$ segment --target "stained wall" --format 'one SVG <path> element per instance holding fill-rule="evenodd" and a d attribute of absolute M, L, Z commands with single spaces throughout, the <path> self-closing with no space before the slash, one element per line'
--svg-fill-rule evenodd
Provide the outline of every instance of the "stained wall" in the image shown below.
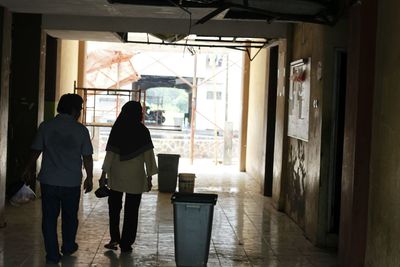
<path fill-rule="evenodd" d="M 399 166 L 400 158 L 400 122 L 399 118 L 400 108 L 400 85 L 399 81 L 400 73 L 400 36 L 392 31 L 400 27 L 400 2 L 393 0 L 383 0 L 378 2 L 378 16 L 376 46 L 376 62 L 375 67 L 376 77 L 374 97 L 372 141 L 370 171 L 370 180 L 369 201 L 366 256 L 365 266 L 400 266 L 400 229 L 399 225 L 400 219 L 400 170 Z"/>
<path fill-rule="evenodd" d="M 334 79 L 335 52 L 337 48 L 345 49 L 346 45 L 345 34 L 346 34 L 344 22 L 340 22 L 333 27 L 308 23 L 296 24 L 293 29 L 293 38 L 291 46 L 291 62 L 302 59 L 310 61 L 310 84 L 309 115 L 308 142 L 288 135 L 286 141 L 287 146 L 284 152 L 286 170 L 282 176 L 284 188 L 283 194 L 284 198 L 284 211 L 304 230 L 307 237 L 315 244 L 324 246 L 326 242 L 325 236 L 328 232 L 325 228 L 326 212 L 328 208 L 327 198 L 329 171 L 329 165 L 323 164 L 323 160 L 330 161 L 329 152 L 332 148 L 330 142 L 331 138 L 330 131 L 332 116 L 331 112 L 334 88 Z M 290 80 L 288 67 L 286 79 Z M 323 132 L 323 123 L 325 127 Z"/>

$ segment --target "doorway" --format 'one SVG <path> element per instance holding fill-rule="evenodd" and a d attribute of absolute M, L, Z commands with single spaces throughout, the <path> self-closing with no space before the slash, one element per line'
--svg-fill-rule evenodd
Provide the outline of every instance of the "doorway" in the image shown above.
<path fill-rule="evenodd" d="M 277 93 L 278 71 L 278 58 L 279 46 L 274 46 L 270 48 L 268 77 L 267 94 L 267 112 L 266 119 L 267 117 L 266 132 L 266 139 L 265 162 L 265 172 L 264 191 L 264 195 L 271 197 L 272 195 L 273 176 L 274 150 L 275 133 L 276 115 L 276 101 Z"/>
<path fill-rule="evenodd" d="M 139 90 L 146 93 L 142 104 L 145 108 L 145 115 L 144 122 L 150 130 L 156 154 L 180 154 L 180 166 L 197 164 L 202 166 L 229 167 L 235 168 L 239 160 L 239 144 L 240 110 L 240 94 L 242 87 L 242 64 L 243 52 L 225 48 L 216 49 L 203 47 L 190 52 L 186 49 L 182 55 L 182 49 L 170 46 L 157 47 L 141 44 L 123 44 L 87 42 L 86 86 L 99 92 L 95 99 L 93 96 L 87 98 L 87 102 L 96 107 L 97 127 L 109 127 L 105 129 L 99 129 L 99 138 L 95 145 L 99 151 L 97 158 L 100 162 L 105 154 L 104 150 L 110 128 L 119 112 L 117 106 L 121 107 L 124 103 L 121 98 L 117 101 L 114 94 L 107 95 L 110 91 L 115 91 L 117 87 L 122 93 L 134 90 Z"/>
<path fill-rule="evenodd" d="M 347 78 L 346 74 L 347 70 L 347 52 L 343 50 L 337 50 L 335 54 L 335 78 L 333 104 L 333 115 L 332 125 L 333 133 L 331 141 L 332 155 L 332 161 L 330 169 L 331 169 L 329 179 L 329 188 L 328 195 L 329 193 L 328 206 L 328 236 L 334 237 L 335 242 L 334 246 L 337 246 L 337 237 L 339 233 L 340 215 L 341 193 L 342 172 L 343 154 L 344 123 L 345 111 L 346 80 Z"/>

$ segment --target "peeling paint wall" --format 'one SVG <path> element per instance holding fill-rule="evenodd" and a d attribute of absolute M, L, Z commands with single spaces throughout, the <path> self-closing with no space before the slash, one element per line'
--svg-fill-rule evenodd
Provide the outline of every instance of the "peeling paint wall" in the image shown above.
<path fill-rule="evenodd" d="M 305 230 L 306 236 L 316 243 L 316 236 L 317 226 L 320 173 L 321 121 L 322 95 L 323 81 L 317 79 L 317 67 L 319 62 L 323 62 L 324 38 L 324 26 L 309 24 L 298 24 L 294 27 L 293 40 L 293 48 L 292 61 L 308 58 L 311 58 L 310 89 L 309 126 L 309 141 L 307 142 L 290 137 L 288 141 L 287 162 L 286 188 L 285 211 L 291 217 Z M 313 108 L 312 104 L 314 101 L 318 101 L 318 106 Z"/>
<path fill-rule="evenodd" d="M 334 82 L 335 49 L 346 47 L 345 33 L 345 23 L 341 22 L 333 27 L 313 24 L 298 24 L 294 27 L 293 34 L 292 61 L 310 58 L 311 62 L 310 79 L 309 124 L 309 138 L 307 142 L 296 138 L 288 137 L 286 173 L 285 178 L 285 211 L 291 217 L 303 228 L 307 237 L 315 244 L 325 245 L 326 225 L 326 212 L 328 208 L 327 199 L 329 165 L 322 165 L 322 158 L 328 161 L 333 159 L 326 158 L 331 148 L 330 144 L 331 138 L 329 120 L 324 132 L 322 132 L 323 121 L 331 111 Z M 322 224 L 323 229 L 319 228 Z"/>
<path fill-rule="evenodd" d="M 400 158 L 400 122 L 399 118 L 400 108 L 400 84 L 399 79 L 400 75 L 400 36 L 392 30 L 400 28 L 400 19 L 399 14 L 400 2 L 396 0 L 383 0 L 378 2 L 378 19 L 376 59 L 375 71 L 376 75 L 373 116 L 372 146 L 370 166 L 370 181 L 369 202 L 366 257 L 365 266 L 400 266 L 400 229 L 399 225 L 400 219 L 400 170 L 399 166 Z"/>
<path fill-rule="evenodd" d="M 287 104 L 286 97 L 288 90 L 287 86 L 288 82 L 286 71 L 288 60 L 288 40 L 284 39 L 279 41 L 278 70 L 278 76 L 276 108 L 276 116 L 274 149 L 273 176 L 272 198 L 274 207 L 283 212 L 285 204 L 286 181 L 285 177 L 287 172 L 286 168 L 287 162 L 286 152 L 287 150 L 287 139 L 286 135 L 287 127 Z"/>
<path fill-rule="evenodd" d="M 330 142 L 331 135 L 322 135 L 322 126 L 323 112 L 329 111 L 331 103 L 327 103 L 327 111 L 323 111 L 325 101 L 333 101 L 331 97 L 324 97 L 324 90 L 332 91 L 334 86 L 334 52 L 336 48 L 345 46 L 345 25 L 342 21 L 335 27 L 311 24 L 296 24 L 293 29 L 293 36 L 288 48 L 284 40 L 279 41 L 279 70 L 277 100 L 274 162 L 273 179 L 273 204 L 279 210 L 283 210 L 303 228 L 307 237 L 316 244 L 323 244 L 326 232 L 323 225 L 321 230 L 320 226 L 326 218 L 327 200 L 320 195 L 326 193 L 326 189 L 320 192 L 322 181 L 327 188 L 327 173 L 321 171 L 322 144 Z M 268 50 L 265 54 L 261 54 L 251 63 L 250 79 L 248 140 L 247 145 L 247 161 L 246 168 L 247 172 L 263 184 L 265 161 L 265 111 L 267 103 L 265 102 L 268 66 Z M 286 66 L 285 57 L 290 56 L 289 61 L 310 58 L 311 62 L 310 85 L 309 138 L 308 142 L 286 136 L 287 118 L 286 110 L 287 94 L 287 83 L 290 70 Z M 329 152 L 329 145 L 323 148 Z M 318 231 L 323 232 L 318 237 Z"/>
<path fill-rule="evenodd" d="M 287 176 L 286 193 L 286 210 L 293 219 L 298 223 L 301 228 L 305 229 L 305 186 L 307 171 L 307 166 L 306 155 L 308 154 L 306 151 L 306 143 L 302 141 L 297 139 L 291 138 L 290 140 L 288 156 Z"/>

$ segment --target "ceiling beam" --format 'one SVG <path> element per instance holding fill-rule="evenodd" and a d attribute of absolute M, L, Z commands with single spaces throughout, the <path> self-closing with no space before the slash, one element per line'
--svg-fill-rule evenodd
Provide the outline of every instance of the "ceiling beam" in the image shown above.
<path fill-rule="evenodd" d="M 194 25 L 195 21 L 191 21 L 188 19 L 166 19 L 144 18 L 99 17 L 56 15 L 43 15 L 42 20 L 42 25 L 43 29 L 48 30 L 88 31 L 123 32 L 165 33 L 188 34 L 189 24 L 192 24 L 190 33 L 199 35 L 212 36 L 247 37 L 261 37 L 271 39 L 286 38 L 289 25 L 289 23 L 268 23 L 264 21 L 244 21 L 222 20 L 210 20 L 204 24 Z"/>

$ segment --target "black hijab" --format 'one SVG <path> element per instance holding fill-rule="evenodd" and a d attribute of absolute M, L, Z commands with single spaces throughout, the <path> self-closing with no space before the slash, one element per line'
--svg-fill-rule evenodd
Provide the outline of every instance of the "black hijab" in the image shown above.
<path fill-rule="evenodd" d="M 150 149 L 154 149 L 149 130 L 141 123 L 142 115 L 142 107 L 140 103 L 135 101 L 129 101 L 124 105 L 111 130 L 105 151 L 111 151 L 120 155 L 120 160 L 122 161 L 131 159 Z"/>

